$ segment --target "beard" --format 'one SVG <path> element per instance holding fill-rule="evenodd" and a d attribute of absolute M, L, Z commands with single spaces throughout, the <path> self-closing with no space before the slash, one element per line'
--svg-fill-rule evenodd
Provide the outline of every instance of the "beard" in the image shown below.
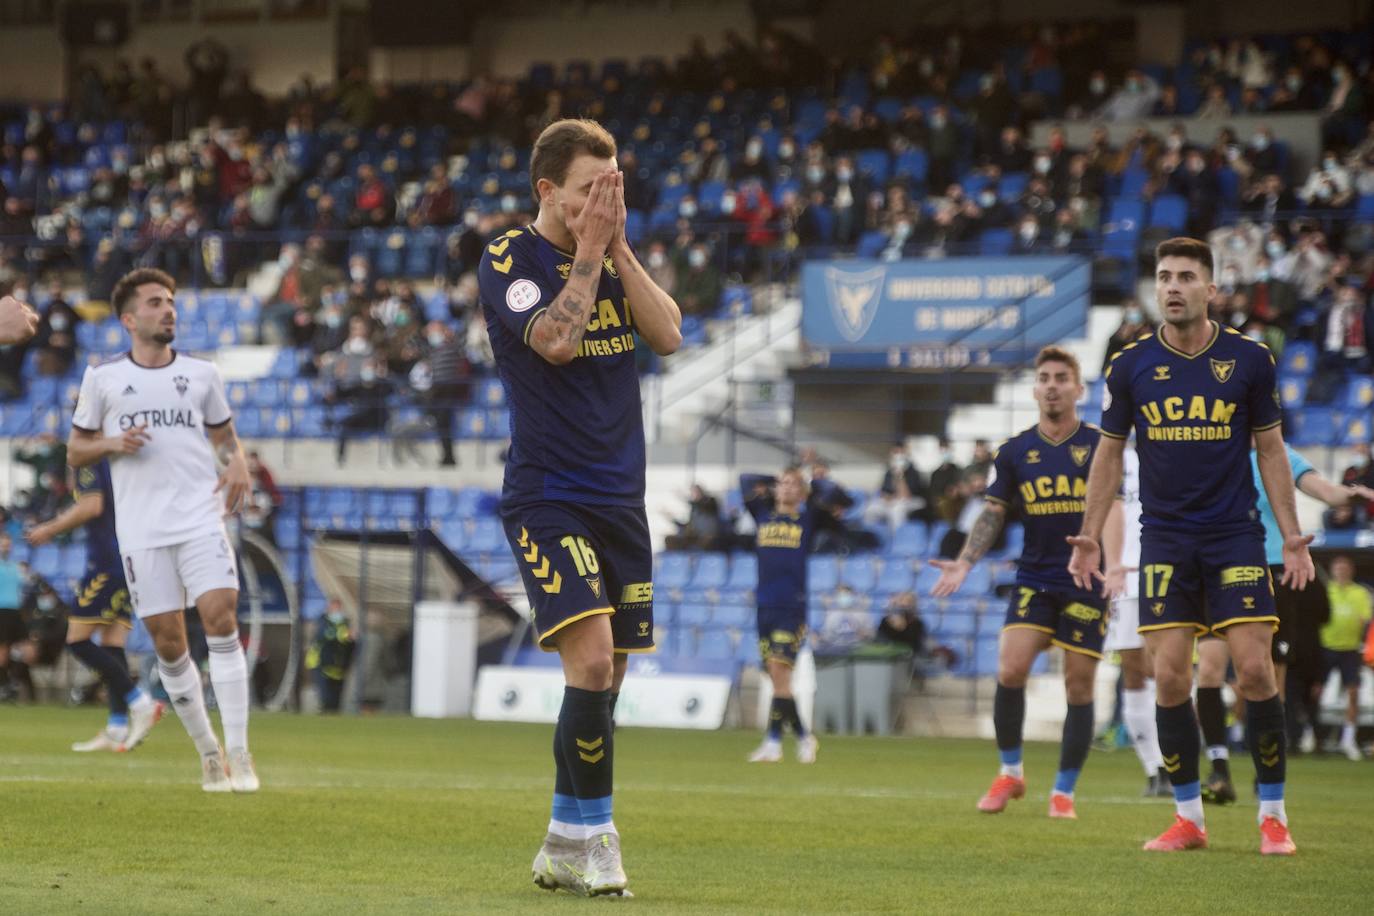
<path fill-rule="evenodd" d="M 161 345 L 167 345 L 173 342 L 175 338 L 175 331 L 158 331 L 151 337 L 155 342 Z"/>

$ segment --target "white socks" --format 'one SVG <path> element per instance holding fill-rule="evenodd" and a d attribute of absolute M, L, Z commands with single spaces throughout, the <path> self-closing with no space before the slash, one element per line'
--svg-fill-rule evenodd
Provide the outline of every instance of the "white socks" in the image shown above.
<path fill-rule="evenodd" d="M 247 732 L 249 708 L 248 689 L 248 675 L 245 655 L 237 631 L 227 636 L 206 636 L 209 653 L 209 672 L 220 712 L 226 752 L 248 749 Z"/>
<path fill-rule="evenodd" d="M 1356 747 L 1356 726 L 1352 723 L 1346 722 L 1343 726 L 1341 734 L 1340 745 L 1343 748 Z"/>
<path fill-rule="evenodd" d="M 1023 763 L 1017 763 L 1015 764 L 1002 764 L 1000 768 L 999 775 L 1009 776 L 1019 779 L 1024 779 Z"/>
<path fill-rule="evenodd" d="M 1179 815 L 1191 821 L 1200 828 L 1204 828 L 1204 820 L 1203 803 L 1200 796 L 1198 796 L 1186 801 L 1176 801 L 1176 808 Z"/>
<path fill-rule="evenodd" d="M 1260 801 L 1257 822 L 1262 823 L 1266 817 L 1276 817 L 1285 827 L 1287 823 L 1285 805 L 1284 800 L 1281 799 L 1273 801 Z"/>
<path fill-rule="evenodd" d="M 582 841 L 587 840 L 587 830 L 582 824 L 572 824 L 551 819 L 548 828 L 548 833 L 573 840 Z"/>
<path fill-rule="evenodd" d="M 171 700 L 171 704 L 202 757 L 219 751 L 219 743 L 207 715 L 199 672 L 187 653 L 179 659 L 169 662 L 158 657 L 158 665 L 161 682 Z"/>
<path fill-rule="evenodd" d="M 1146 679 L 1145 687 L 1138 690 L 1123 690 L 1123 720 L 1132 739 L 1134 749 L 1147 775 L 1153 778 L 1162 766 L 1162 757 L 1158 745 L 1158 735 L 1155 712 L 1156 700 L 1155 684 L 1153 679 Z"/>

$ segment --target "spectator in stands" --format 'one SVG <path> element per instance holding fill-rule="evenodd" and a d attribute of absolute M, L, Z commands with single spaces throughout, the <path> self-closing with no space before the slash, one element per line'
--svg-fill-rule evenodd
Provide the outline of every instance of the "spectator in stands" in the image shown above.
<path fill-rule="evenodd" d="M 436 163 L 431 169 L 422 194 L 408 218 L 408 223 L 415 228 L 426 226 L 448 226 L 455 222 L 458 216 L 458 204 L 457 195 L 448 178 L 447 171 L 443 163 Z"/>
<path fill-rule="evenodd" d="M 687 502 L 689 512 L 686 520 L 680 521 L 671 513 L 667 513 L 677 528 L 676 533 L 665 537 L 665 546 L 671 550 L 722 550 L 723 522 L 719 503 L 716 497 L 706 491 L 698 484 L 693 484 Z"/>
<path fill-rule="evenodd" d="M 1131 69 L 1127 74 L 1122 87 L 1107 100 L 1098 111 L 1098 116 L 1107 121 L 1132 121 L 1146 117 L 1152 112 L 1154 105 L 1160 94 L 1160 87 L 1156 81 L 1138 69 Z"/>
<path fill-rule="evenodd" d="M 1330 565 L 1331 580 L 1327 586 L 1331 620 L 1319 631 L 1324 658 L 1323 675 L 1318 683 L 1324 684 L 1333 671 L 1339 671 L 1342 689 L 1346 696 L 1346 707 L 1340 739 L 1339 748 L 1350 760 L 1363 760 L 1363 755 L 1356 743 L 1356 731 L 1358 719 L 1361 655 L 1365 634 L 1371 619 L 1371 598 L 1369 589 L 1354 580 L 1354 564 L 1348 556 L 1334 557 Z"/>
<path fill-rule="evenodd" d="M 441 448 L 440 467 L 452 467 L 458 464 L 453 447 L 453 427 L 454 413 L 469 400 L 471 385 L 471 369 L 464 351 L 464 341 L 457 337 L 452 326 L 442 321 L 431 321 L 425 328 L 426 353 L 422 361 L 412 371 L 412 380 L 418 374 L 426 378 L 425 398 L 429 405 L 429 411 L 439 435 Z"/>
<path fill-rule="evenodd" d="M 1340 209 L 1349 205 L 1354 195 L 1354 186 L 1350 170 L 1342 164 L 1335 148 L 1324 151 L 1322 160 L 1310 171 L 1307 180 L 1296 195 L 1310 207 L 1321 209 Z"/>
<path fill-rule="evenodd" d="M 677 266 L 678 287 L 674 297 L 685 316 L 705 317 L 713 313 L 720 301 L 723 285 L 719 270 L 712 264 L 709 250 L 704 243 L 696 242 L 686 251 L 685 264 Z"/>
<path fill-rule="evenodd" d="M 1213 119 L 1231 116 L 1233 112 L 1227 96 L 1226 87 L 1219 84 L 1214 84 L 1207 90 L 1206 99 L 1196 113 L 1195 116 L 1199 118 Z"/>
<path fill-rule="evenodd" d="M 678 267 L 668 255 L 667 247 L 663 241 L 656 240 L 650 243 L 645 259 L 645 267 L 650 276 L 658 286 L 670 295 L 678 298 L 677 287 L 677 273 Z"/>
<path fill-rule="evenodd" d="M 193 124 L 203 124 L 211 114 L 218 113 L 218 106 L 223 84 L 228 72 L 228 52 L 224 45 L 212 37 L 205 37 L 191 45 L 186 51 L 184 57 L 186 68 L 190 75 L 188 116 Z"/>
<path fill-rule="evenodd" d="M 37 352 L 37 369 L 40 374 L 50 376 L 64 376 L 71 370 L 77 356 L 76 329 L 81 320 L 79 314 L 66 300 L 60 281 L 54 280 L 50 287 L 50 298 L 43 310 L 37 332 L 31 343 Z"/>
<path fill-rule="evenodd" d="M 928 186 L 935 188 L 943 188 L 956 179 L 960 139 L 958 129 L 950 115 L 948 107 L 940 103 L 932 109 L 929 120 L 929 141 Z"/>
<path fill-rule="evenodd" d="M 335 388 L 326 397 L 326 403 L 332 406 L 347 408 L 347 413 L 336 422 L 338 434 L 336 449 L 336 463 L 343 467 L 348 439 L 353 435 L 384 430 L 387 420 L 386 398 L 391 389 L 386 362 L 378 357 L 370 355 L 362 359 L 355 379 L 339 378 Z"/>
<path fill-rule="evenodd" d="M 918 612 L 916 594 L 910 590 L 893 595 L 890 599 L 877 631 L 878 638 L 910 649 L 915 657 L 926 655 L 927 628 Z"/>
<path fill-rule="evenodd" d="M 494 357 L 486 325 L 485 313 L 481 310 L 477 310 L 467 325 L 465 344 L 465 353 L 469 362 L 475 369 L 488 370 L 494 367 Z M 676 301 L 681 302 L 680 298 Z"/>
<path fill-rule="evenodd" d="M 390 190 L 371 165 L 360 165 L 357 172 L 357 184 L 350 223 L 356 227 L 372 227 L 377 228 L 389 225 L 395 213 L 395 204 Z"/>
<path fill-rule="evenodd" d="M 1355 445 L 1355 460 L 1343 471 L 1342 482 L 1343 486 L 1360 485 L 1374 489 L 1374 446 L 1369 442 L 1362 442 Z M 1368 501 L 1363 506 L 1367 518 L 1374 518 L 1374 501 Z"/>
<path fill-rule="evenodd" d="M 1321 349 L 1318 362 L 1319 372 L 1334 372 L 1342 375 L 1352 372 L 1370 372 L 1370 354 L 1374 341 L 1374 319 L 1361 280 L 1353 278 L 1336 292 L 1335 300 L 1318 321 Z"/>
<path fill-rule="evenodd" d="M 938 439 L 939 465 L 931 472 L 929 494 L 934 507 L 938 510 L 940 501 L 948 497 L 952 488 L 956 488 L 962 475 L 962 469 L 955 461 L 952 445 L 948 439 L 942 436 Z"/>
<path fill-rule="evenodd" d="M 982 508 L 983 496 L 987 488 L 987 475 L 977 470 L 968 470 L 963 475 L 953 495 L 947 499 L 945 507 L 941 509 L 941 515 L 950 520 L 950 527 L 938 546 L 939 557 L 952 559 L 958 556 Z M 993 549 L 1000 549 L 1005 543 L 1005 525 L 993 545 Z"/>
<path fill-rule="evenodd" d="M 1049 246 L 1049 241 L 1042 236 L 1040 221 L 1034 213 L 1026 213 L 1020 220 L 1018 224 L 1016 234 L 1013 240 L 1012 253 L 1019 255 L 1029 255 L 1045 253 Z"/>
<path fill-rule="evenodd" d="M 821 622 L 815 634 L 816 649 L 822 652 L 840 653 L 852 650 L 872 639 L 875 632 L 869 609 L 870 599 L 865 595 L 859 595 L 849 586 L 842 583 L 830 594 L 821 596 L 822 613 Z"/>
<path fill-rule="evenodd" d="M 876 495 L 865 508 L 864 515 L 866 524 L 883 524 L 891 531 L 926 509 L 927 493 L 919 472 L 911 461 L 904 443 L 896 442 L 890 447 L 889 462 Z"/>
<path fill-rule="evenodd" d="M 985 478 L 991 473 L 994 461 L 994 453 L 987 439 L 977 438 L 974 442 L 974 447 L 972 459 L 966 470 L 971 473 L 982 474 Z"/>
<path fill-rule="evenodd" d="M 1184 196 L 1188 202 L 1187 233 L 1194 237 L 1205 237 L 1215 224 L 1220 197 L 1220 190 L 1216 175 L 1208 166 L 1202 150 L 1195 147 L 1187 150 L 1182 167 L 1175 169 L 1169 177 L 1170 192 Z"/>
<path fill-rule="evenodd" d="M 1208 234 L 1208 240 L 1213 252 L 1215 268 L 1218 274 L 1228 269 L 1234 270 L 1239 284 L 1253 283 L 1259 260 L 1264 253 L 1265 232 L 1261 227 L 1247 220 L 1242 220 L 1233 224 L 1219 227 Z"/>

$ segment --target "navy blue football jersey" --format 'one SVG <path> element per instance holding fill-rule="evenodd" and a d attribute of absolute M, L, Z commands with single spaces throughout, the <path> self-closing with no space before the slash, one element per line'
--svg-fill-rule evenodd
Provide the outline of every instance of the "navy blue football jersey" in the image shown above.
<path fill-rule="evenodd" d="M 1249 461 L 1251 433 L 1280 426 L 1282 418 L 1273 357 L 1267 347 L 1213 321 L 1213 336 L 1208 346 L 1191 357 L 1171 347 L 1157 333 L 1133 342 L 1113 357 L 1107 369 L 1102 433 L 1115 438 L 1126 438 L 1134 427 L 1141 472 L 1142 527 L 1176 530 L 1204 529 L 1215 533 L 1258 525 L 1257 496 Z"/>
<path fill-rule="evenodd" d="M 586 504 L 642 506 L 644 497 L 645 451 L 633 316 L 617 271 L 609 255 L 604 260 L 595 305 L 576 357 L 564 367 L 549 363 L 528 345 L 531 326 L 564 288 L 575 256 L 556 247 L 529 226 L 509 231 L 486 246 L 479 267 L 480 296 L 496 363 L 510 407 L 511 442 L 505 470 L 503 505 L 514 506 L 542 501 L 562 501 Z"/>
<path fill-rule="evenodd" d="M 1066 539 L 1080 531 L 1086 498 L 1088 471 L 1101 433 L 1096 426 L 1082 422 L 1061 441 L 1050 441 L 1036 425 L 1011 438 L 997 452 L 985 498 L 1008 507 L 1024 526 L 1024 547 L 1018 562 L 1017 583 L 1034 589 L 1078 591 L 1066 568 L 1072 551 Z"/>
<path fill-rule="evenodd" d="M 115 504 L 108 459 L 77 469 L 75 475 L 75 495 L 78 500 L 87 494 L 98 493 L 103 497 L 103 509 L 102 514 L 85 524 L 87 571 L 121 571 L 123 566 L 116 533 L 115 518 Z"/>
<path fill-rule="evenodd" d="M 769 485 L 775 482 L 771 476 L 741 475 L 740 484 L 745 506 L 756 521 L 756 544 L 758 561 L 757 604 L 762 607 L 784 606 L 805 607 L 807 599 L 807 561 L 817 532 L 823 528 L 839 526 L 830 511 L 822 502 L 831 491 L 818 486 L 796 512 L 788 513 L 778 512 L 772 495 L 755 496 L 754 492 L 759 484 Z"/>

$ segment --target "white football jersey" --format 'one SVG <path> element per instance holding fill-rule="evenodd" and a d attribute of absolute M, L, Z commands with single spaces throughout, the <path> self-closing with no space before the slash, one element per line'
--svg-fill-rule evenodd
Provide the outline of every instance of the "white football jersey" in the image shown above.
<path fill-rule="evenodd" d="M 1128 568 L 1125 597 L 1138 598 L 1139 577 L 1136 571 L 1139 567 L 1141 548 L 1140 524 L 1141 512 L 1139 459 L 1134 447 L 1128 445 L 1123 452 L 1123 470 L 1122 493 L 1124 516 L 1124 532 L 1122 565 Z"/>
<path fill-rule="evenodd" d="M 221 377 L 213 363 L 174 351 L 172 362 L 161 368 L 138 366 L 130 354 L 86 370 L 73 419 L 76 429 L 115 437 L 134 427 L 145 426 L 148 439 L 136 455 L 113 455 L 110 460 L 118 541 L 122 553 L 184 543 L 204 534 L 224 533 L 223 493 L 216 493 L 218 469 L 206 428 L 223 426 L 232 419 Z"/>

